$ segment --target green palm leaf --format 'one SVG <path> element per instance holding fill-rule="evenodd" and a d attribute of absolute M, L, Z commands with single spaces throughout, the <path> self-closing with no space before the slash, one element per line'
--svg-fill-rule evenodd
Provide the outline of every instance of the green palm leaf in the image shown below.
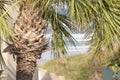
<path fill-rule="evenodd" d="M 91 41 L 92 45 L 91 52 L 96 54 L 99 55 L 104 54 L 102 55 L 110 56 L 113 54 L 109 54 L 115 52 L 116 50 L 118 51 L 120 43 L 120 19 L 119 21 L 120 16 L 119 14 L 120 10 L 119 9 L 120 7 L 117 6 L 119 2 L 116 3 L 112 0 L 108 1 L 110 0 L 99 0 L 97 3 L 99 4 L 95 5 L 99 7 L 95 9 L 98 9 L 98 12 L 94 14 L 100 13 L 97 15 L 99 16 L 96 16 L 95 20 L 93 17 L 93 27 L 92 27 L 94 31 L 93 33 L 93 37 Z M 113 8 L 113 5 L 117 5 L 115 6 Z M 105 54 L 110 53 L 107 55 Z M 117 11 L 112 11 L 115 10 Z M 99 54 L 100 52 L 101 54 Z"/>
<path fill-rule="evenodd" d="M 61 3 L 59 1 L 53 0 L 49 0 L 43 1 L 39 0 L 40 3 L 38 4 L 36 4 L 43 8 L 45 10 L 40 10 L 40 12 L 39 12 L 41 17 L 44 19 L 47 19 L 50 23 L 52 26 L 52 44 L 53 50 L 55 54 L 53 54 L 57 57 L 59 57 L 63 54 L 65 55 L 66 52 L 67 54 L 67 50 L 66 41 L 74 43 L 72 44 L 75 45 L 75 40 L 71 34 L 69 33 L 71 32 L 67 32 L 71 30 L 72 31 L 77 31 L 73 26 L 71 23 L 70 18 L 65 14 L 61 14 L 56 11 L 59 9 L 55 9 L 60 6 Z"/>
<path fill-rule="evenodd" d="M 12 38 L 12 29 L 9 24 L 11 23 L 8 23 L 8 19 L 6 18 L 10 17 L 8 13 L 8 12 L 13 6 L 13 5 L 8 9 L 6 9 L 5 5 L 8 4 L 6 5 L 10 4 L 10 1 L 2 0 L 0 2 L 0 63 L 5 65 L 5 63 L 1 53 L 2 53 L 1 50 L 2 45 L 1 47 L 1 45 L 4 39 L 5 40 L 10 39 L 11 36 Z M 15 5 L 14 4 L 14 6 L 15 6 Z"/>
<path fill-rule="evenodd" d="M 5 38 L 8 34 L 8 28 L 5 17 L 0 17 L 0 65 L 4 64 L 4 60 L 1 52 L 1 46 L 2 42 L 1 37 L 2 39 L 4 35 Z M 0 16 L 4 13 L 5 9 L 4 6 L 6 3 L 6 1 L 0 1 Z"/>
<path fill-rule="evenodd" d="M 89 25 L 87 34 L 91 34 L 91 31 L 93 34 L 91 42 L 91 49 L 92 53 L 98 54 L 102 51 L 100 50 L 111 52 L 111 51 L 114 52 L 113 46 L 114 47 L 115 45 L 113 44 L 120 45 L 115 43 L 117 42 L 116 41 L 119 43 L 120 32 L 119 34 L 120 28 L 120 18 L 120 8 L 119 4 L 120 2 L 117 0 L 93 0 L 63 0 L 59 1 L 55 0 L 45 0 L 47 1 L 38 0 L 39 5 L 42 10 L 40 10 L 40 16 L 44 18 L 45 19 L 49 20 L 52 24 L 53 32 L 53 34 L 56 38 L 55 34 L 59 33 L 59 35 L 63 35 L 64 32 L 62 31 L 61 33 L 61 28 L 63 29 L 62 25 L 63 23 L 64 24 L 72 30 L 73 29 L 74 29 L 69 23 L 70 19 L 73 24 L 75 21 L 75 24 L 78 24 L 82 26 L 82 25 L 92 23 L 92 27 L 91 25 Z M 67 4 L 68 9 L 66 17 L 58 16 L 59 14 L 56 12 L 54 10 L 52 5 L 54 5 L 56 6 L 60 4 L 60 2 L 65 3 L 66 6 Z M 57 48 L 58 50 L 57 46 L 60 46 L 57 43 L 56 47 L 56 53 L 58 53 Z M 54 44 L 59 42 L 58 41 L 57 39 L 56 39 L 53 40 L 56 41 Z M 60 20 L 61 22 L 62 20 L 62 24 L 61 24 Z M 68 33 L 65 31 L 64 29 L 65 33 Z M 66 37 L 69 38 L 71 37 Z M 64 49 L 65 51 L 65 46 Z M 74 27 L 76 27 L 75 25 Z M 64 41 L 63 43 L 65 43 Z M 66 20 L 67 19 L 69 20 Z"/>

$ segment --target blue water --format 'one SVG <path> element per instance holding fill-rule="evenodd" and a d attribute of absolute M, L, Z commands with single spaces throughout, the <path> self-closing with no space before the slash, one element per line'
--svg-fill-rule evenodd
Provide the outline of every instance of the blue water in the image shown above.
<path fill-rule="evenodd" d="M 90 40 L 90 37 L 89 39 L 85 39 L 84 36 L 84 34 L 72 34 L 73 37 L 77 40 L 76 47 L 72 45 L 67 45 L 68 48 L 67 53 L 68 51 L 68 55 L 73 55 L 82 53 L 86 53 L 89 49 L 90 46 L 85 44 L 87 43 L 86 42 Z M 40 60 L 42 63 L 47 61 L 48 60 L 54 59 L 53 58 L 53 54 L 52 56 L 51 51 L 48 51 L 44 53 L 43 52 L 42 56 Z M 48 36 L 48 35 L 47 34 L 47 36 Z"/>

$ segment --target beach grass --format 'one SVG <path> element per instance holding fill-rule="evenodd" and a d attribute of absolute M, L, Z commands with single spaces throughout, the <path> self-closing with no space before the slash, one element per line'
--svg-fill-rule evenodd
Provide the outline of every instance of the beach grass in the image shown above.
<path fill-rule="evenodd" d="M 90 61 L 90 56 L 87 55 L 89 54 L 80 54 L 78 55 L 70 56 L 66 58 L 62 58 L 56 59 L 49 61 L 43 65 L 41 66 L 40 67 L 49 71 L 49 72 L 56 73 L 56 75 L 65 76 L 65 79 L 68 80 L 87 80 L 90 75 L 92 75 L 93 70 L 91 69 L 93 69 L 91 59 Z"/>

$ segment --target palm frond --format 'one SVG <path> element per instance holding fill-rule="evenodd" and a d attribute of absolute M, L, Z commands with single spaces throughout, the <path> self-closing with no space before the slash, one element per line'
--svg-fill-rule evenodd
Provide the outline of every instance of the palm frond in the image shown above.
<path fill-rule="evenodd" d="M 75 38 L 74 40 L 73 36 L 71 36 L 70 32 L 67 31 L 73 30 L 71 31 L 75 31 L 75 30 L 71 23 L 69 18 L 65 15 L 60 14 L 55 11 L 55 9 L 51 9 L 51 11 L 49 13 L 50 17 L 48 18 L 52 26 L 53 33 L 52 36 L 53 34 L 52 38 L 53 42 L 52 40 L 53 45 L 53 49 L 55 53 L 56 58 L 57 56 L 61 56 L 61 54 L 63 54 L 67 53 L 67 50 L 66 41 L 73 43 L 74 46 L 75 44 Z"/>
<path fill-rule="evenodd" d="M 91 34 L 91 31 L 93 35 L 90 43 L 91 47 L 92 54 L 93 53 L 98 54 L 102 51 L 109 51 L 107 52 L 115 51 L 119 45 L 120 41 L 120 21 L 120 1 L 118 0 L 82 0 L 48 0 L 42 1 L 44 0 L 38 0 L 37 4 L 35 6 L 39 7 L 40 12 L 39 10 L 40 17 L 47 20 L 51 22 L 53 30 L 53 35 L 57 38 L 59 37 L 56 34 L 62 35 L 60 37 L 62 41 L 61 42 L 65 43 L 61 37 L 63 37 L 63 34 L 68 34 L 71 35 L 68 33 L 66 33 L 67 30 L 62 30 L 65 29 L 65 25 L 72 30 L 73 29 L 73 24 L 71 28 L 71 23 L 69 22 L 75 22 L 75 24 L 77 24 L 81 25 L 81 26 L 85 24 L 93 24 L 88 27 L 88 31 L 87 34 Z M 59 14 L 56 8 L 61 4 L 61 3 L 67 6 L 67 14 L 65 14 L 61 16 L 60 13 Z M 54 44 L 58 43 L 59 40 L 57 39 L 54 39 L 55 43 L 53 42 Z M 56 45 L 56 50 L 58 49 L 59 44 Z M 60 51 L 55 51 L 58 53 Z M 74 26 L 75 28 L 76 26 L 74 24 Z M 58 16 L 60 15 L 60 17 Z M 63 32 L 65 31 L 65 33 Z M 65 47 L 64 48 L 65 50 Z"/>
<path fill-rule="evenodd" d="M 66 13 L 62 13 L 60 9 L 63 7 L 67 7 L 65 6 L 67 5 L 62 2 L 54 0 L 47 0 L 45 1 L 39 0 L 39 2 L 37 2 L 37 7 L 40 6 L 40 9 L 44 9 L 42 10 L 40 10 L 39 14 L 42 18 L 47 20 L 51 23 L 52 27 L 52 44 L 53 50 L 55 54 L 53 54 L 57 57 L 61 56 L 63 54 L 67 53 L 67 50 L 66 41 L 69 42 L 73 43 L 74 46 L 75 44 L 75 40 L 72 35 L 71 35 L 69 31 L 77 31 L 73 26 L 71 21 L 70 20 L 70 19 Z"/>
<path fill-rule="evenodd" d="M 6 3 L 6 1 L 0 1 L 0 65 L 4 64 L 5 63 L 1 52 L 1 48 L 2 42 L 1 37 L 2 39 L 4 35 L 4 37 L 8 36 L 9 32 L 8 31 L 8 25 L 5 19 L 5 17 L 1 17 L 1 16 L 6 10 L 4 7 Z"/>
<path fill-rule="evenodd" d="M 8 18 L 9 17 L 11 17 L 8 12 L 11 10 L 13 9 L 11 8 L 14 8 L 17 4 L 21 2 L 21 0 L 19 1 L 15 1 L 17 2 L 12 3 L 9 1 L 5 0 L 1 0 L 0 3 L 0 31 L 1 37 L 6 39 L 11 36 L 11 38 L 13 33 L 12 32 L 12 27 L 10 27 L 11 22 L 10 24 Z M 6 7 L 5 5 L 10 5 L 10 7 Z"/>
<path fill-rule="evenodd" d="M 52 23 L 53 37 L 52 35 L 53 39 L 53 50 L 55 50 L 56 56 L 61 56 L 60 53 L 64 55 L 66 52 L 67 54 L 66 48 L 67 50 L 67 46 L 66 42 L 73 43 L 74 46 L 76 41 L 75 40 L 69 31 L 71 30 L 75 31 L 74 30 L 71 26 L 70 28 L 71 24 L 70 26 L 70 21 L 66 19 L 68 18 L 65 19 L 67 20 L 61 20 L 66 17 L 64 16 L 66 15 L 59 15 L 58 13 L 56 17 L 56 13 L 54 14 L 53 14 L 50 21 Z"/>
<path fill-rule="evenodd" d="M 120 26 L 119 28 L 120 24 L 120 14 L 119 16 L 120 10 L 120 5 L 119 7 L 117 6 L 120 1 L 116 3 L 112 0 L 99 0 L 98 2 L 97 0 L 97 5 L 95 5 L 99 7 L 97 9 L 96 7 L 97 13 L 93 13 L 98 15 L 96 16 L 97 15 L 93 15 L 97 17 L 93 18 L 93 27 L 92 27 L 94 31 L 93 34 L 93 36 L 91 41 L 92 45 L 91 43 L 92 47 L 91 52 L 96 54 L 98 55 L 102 55 L 98 53 L 102 53 L 107 56 L 111 56 L 110 52 L 111 53 L 114 52 L 120 48 L 119 46 L 120 44 Z M 109 55 L 106 54 L 109 52 Z M 115 10 L 117 11 L 114 11 Z"/>
<path fill-rule="evenodd" d="M 11 36 L 12 38 L 12 31 L 9 25 L 7 18 L 9 16 L 8 11 L 10 10 L 6 9 L 5 5 L 7 5 L 11 2 L 5 0 L 1 0 L 0 3 L 0 61 L 1 65 L 4 64 L 5 64 L 3 57 L 1 53 L 2 53 L 1 50 L 2 45 L 1 47 L 2 43 L 2 40 L 6 40 L 10 38 Z M 11 8 L 11 7 L 10 6 L 10 8 Z"/>

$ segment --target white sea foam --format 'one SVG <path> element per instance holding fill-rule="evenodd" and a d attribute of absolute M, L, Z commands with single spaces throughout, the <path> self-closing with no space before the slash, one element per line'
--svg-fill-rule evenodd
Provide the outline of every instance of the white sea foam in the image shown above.
<path fill-rule="evenodd" d="M 75 44 L 77 45 L 76 46 L 68 45 L 67 44 L 67 49 L 68 55 L 72 55 L 82 53 L 84 53 L 88 51 L 90 47 L 89 45 L 85 45 L 86 41 L 89 41 L 91 37 L 90 37 L 86 39 L 84 37 L 85 34 L 72 34 L 72 36 L 79 42 Z M 48 51 L 42 54 L 42 56 L 41 61 L 44 62 L 48 60 L 53 59 L 53 55 L 51 55 L 51 51 Z M 50 37 L 53 35 L 50 34 L 48 34 L 44 36 Z"/>

